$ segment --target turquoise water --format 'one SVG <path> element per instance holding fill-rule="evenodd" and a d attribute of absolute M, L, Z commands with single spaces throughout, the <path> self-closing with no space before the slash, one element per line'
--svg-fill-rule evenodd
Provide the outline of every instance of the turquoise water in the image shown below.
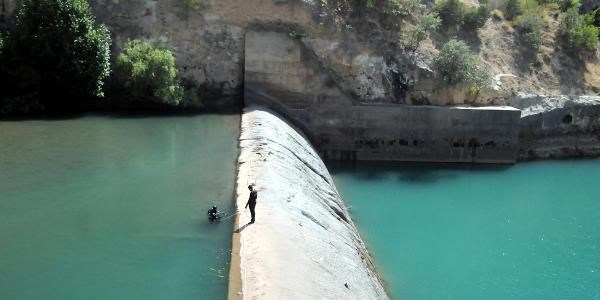
<path fill-rule="evenodd" d="M 351 209 L 351 213 L 387 283 L 393 299 L 421 300 L 454 299 L 600 299 L 600 160 L 525 162 L 511 167 L 439 167 L 407 165 L 361 164 L 354 167 L 334 166 L 332 170 L 337 185 Z"/>
<path fill-rule="evenodd" d="M 191 117 L 129 118 L 89 117 L 60 121 L 0 122 L 0 299 L 129 299 L 226 299 L 231 242 L 232 219 L 216 225 L 206 221 L 206 209 L 214 203 L 224 210 L 232 209 L 239 122 L 239 116 L 204 115 Z"/>

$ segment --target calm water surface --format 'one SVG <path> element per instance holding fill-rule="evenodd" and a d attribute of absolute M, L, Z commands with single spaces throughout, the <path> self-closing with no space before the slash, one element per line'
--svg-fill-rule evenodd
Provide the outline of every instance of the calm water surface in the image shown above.
<path fill-rule="evenodd" d="M 214 203 L 224 210 L 232 209 L 239 116 L 204 115 L 189 117 L 133 118 L 88 117 L 61 121 L 0 122 L 0 299 L 224 299 L 226 295 L 230 254 L 232 219 L 218 224 L 208 224 L 205 215 L 209 205 Z"/>
<path fill-rule="evenodd" d="M 331 168 L 337 185 L 351 209 L 352 214 L 375 259 L 387 282 L 394 299 L 421 300 L 456 299 L 600 299 L 600 160 L 527 162 L 506 168 L 409 166 L 403 165 L 361 164 L 352 167 L 339 165 Z"/>

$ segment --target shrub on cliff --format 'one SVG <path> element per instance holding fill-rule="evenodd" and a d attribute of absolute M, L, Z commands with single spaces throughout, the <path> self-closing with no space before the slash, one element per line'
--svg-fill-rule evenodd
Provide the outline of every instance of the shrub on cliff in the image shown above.
<path fill-rule="evenodd" d="M 512 20 L 519 15 L 523 13 L 523 11 L 521 5 L 521 0 L 508 0 L 506 4 L 505 10 L 505 14 L 504 15 L 507 20 Z"/>
<path fill-rule="evenodd" d="M 572 52 L 576 52 L 580 50 L 589 51 L 596 49 L 599 42 L 599 29 L 594 24 L 594 16 L 591 14 L 583 15 L 579 15 L 578 8 L 574 7 L 567 10 L 567 12 L 562 17 L 559 26 L 558 35 L 562 43 L 563 47 Z"/>
<path fill-rule="evenodd" d="M 590 13 L 590 17 L 594 26 L 599 27 L 600 27 L 600 8 L 597 8 Z"/>
<path fill-rule="evenodd" d="M 186 17 L 191 13 L 196 13 L 200 12 L 208 7 L 207 1 L 205 0 L 181 0 L 183 5 L 183 9 L 184 9 L 186 13 Z"/>
<path fill-rule="evenodd" d="M 116 61 L 115 72 L 117 81 L 121 84 L 125 92 L 133 98 L 133 100 L 146 101 L 173 106 L 181 105 L 184 95 L 184 90 L 179 79 L 174 57 L 170 50 L 157 43 L 137 40 L 128 41 L 122 53 L 117 57 Z"/>
<path fill-rule="evenodd" d="M 483 27 L 490 16 L 490 7 L 486 4 L 480 4 L 480 6 L 476 8 L 469 8 L 465 11 L 463 24 L 463 28 L 468 31 L 475 31 L 480 28 Z"/>
<path fill-rule="evenodd" d="M 106 27 L 96 24 L 89 5 L 86 0 L 23 0 L 17 12 L 15 27 L 9 35 L 4 50 L 7 71 L 4 75 L 11 91 L 4 91 L 2 107 L 12 107 L 8 110 L 21 110 L 15 103 L 26 106 L 28 102 L 39 102 L 36 108 L 65 109 L 72 109 L 79 105 L 84 98 L 102 96 L 104 82 L 110 71 L 110 52 L 111 38 Z"/>
<path fill-rule="evenodd" d="M 462 25 L 464 17 L 464 12 L 465 10 L 464 5 L 461 0 L 442 0 L 435 4 L 434 9 L 438 14 L 441 19 L 443 28 L 454 28 L 458 26 Z"/>
<path fill-rule="evenodd" d="M 477 89 L 488 87 L 490 80 L 489 74 L 484 70 L 478 66 L 476 57 L 471 52 L 469 48 L 464 41 L 458 41 L 453 39 L 446 43 L 434 58 L 433 63 L 433 67 L 436 73 L 447 83 L 452 85 L 457 84 L 469 84 Z"/>
<path fill-rule="evenodd" d="M 576 8 L 578 9 L 581 5 L 580 0 L 559 0 L 558 3 L 559 1 L 560 10 L 564 12 L 572 8 Z"/>
<path fill-rule="evenodd" d="M 420 18 L 418 20 L 416 24 L 412 24 L 407 27 L 403 33 L 405 45 L 406 50 L 413 52 L 419 47 L 420 43 L 428 37 L 431 32 L 435 30 L 440 26 L 441 22 L 440 18 L 438 17 L 437 13 L 433 12 L 432 13 L 426 14 Z"/>
<path fill-rule="evenodd" d="M 544 27 L 546 26 L 546 22 L 540 10 L 533 8 L 535 9 L 528 9 L 521 15 L 516 19 L 515 24 L 519 32 L 519 37 L 523 45 L 528 50 L 535 52 L 539 50 L 542 45 L 542 40 L 544 36 Z"/>

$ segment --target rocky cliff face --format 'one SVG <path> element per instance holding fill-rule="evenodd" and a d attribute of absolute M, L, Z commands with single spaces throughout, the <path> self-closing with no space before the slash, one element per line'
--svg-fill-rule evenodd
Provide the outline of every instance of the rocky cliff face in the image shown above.
<path fill-rule="evenodd" d="M 432 39 L 425 41 L 415 55 L 408 55 L 402 45 L 402 29 L 413 21 L 425 5 L 413 8 L 406 6 L 410 1 L 376 1 L 377 5 L 369 7 L 362 1 L 334 0 L 326 1 L 297 0 L 90 0 L 99 22 L 107 24 L 113 31 L 116 52 L 127 39 L 140 38 L 162 40 L 173 50 L 184 77 L 199 83 L 208 97 L 222 100 L 224 105 L 241 101 L 243 81 L 244 35 L 248 29 L 267 28 L 288 34 L 296 38 L 316 57 L 342 90 L 358 102 L 449 105 L 458 104 L 495 104 L 506 101 L 518 92 L 537 93 L 552 95 L 596 93 L 600 88 L 600 63 L 592 61 L 583 62 L 566 58 L 558 48 L 554 49 L 554 35 L 558 21 L 550 15 L 542 50 L 537 59 L 539 66 L 529 66 L 523 60 L 514 30 L 507 21 L 490 19 L 476 36 L 464 36 L 478 55 L 480 61 L 495 79 L 494 89 L 473 96 L 467 87 L 448 87 L 435 80 L 431 67 L 432 57 L 448 38 L 445 34 L 434 34 Z M 0 27 L 6 27 L 19 0 L 0 0 Z M 478 1 L 465 1 L 470 6 L 478 5 Z M 499 0 L 494 0 L 490 5 L 499 6 Z"/>
<path fill-rule="evenodd" d="M 242 291 L 233 291 L 235 295 L 242 292 L 244 299 L 366 299 L 381 300 L 388 299 L 368 252 L 358 233 L 326 167 L 306 138 L 297 130 L 273 113 L 257 108 L 247 108 L 242 117 L 237 182 L 237 206 L 240 212 L 235 233 L 239 235 Z M 246 224 L 250 219 L 250 213 L 244 209 L 249 193 L 248 184 L 256 184 L 258 195 L 255 224 Z"/>

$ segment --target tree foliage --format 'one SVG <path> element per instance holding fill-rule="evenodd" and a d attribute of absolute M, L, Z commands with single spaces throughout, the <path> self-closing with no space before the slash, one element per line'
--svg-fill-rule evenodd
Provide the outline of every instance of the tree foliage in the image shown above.
<path fill-rule="evenodd" d="M 464 41 L 459 41 L 452 39 L 445 44 L 433 60 L 433 67 L 437 74 L 447 83 L 452 85 L 465 83 L 470 84 L 478 89 L 488 87 L 490 80 L 489 74 L 484 70 L 478 66 L 476 57 L 471 52 L 469 48 Z"/>
<path fill-rule="evenodd" d="M 558 32 L 560 38 L 565 48 L 572 51 L 583 50 L 593 50 L 597 47 L 599 40 L 599 29 L 594 24 L 594 18 L 593 14 L 583 15 L 579 15 L 577 6 L 568 9 L 561 19 Z"/>
<path fill-rule="evenodd" d="M 531 51 L 536 52 L 541 48 L 544 35 L 544 27 L 546 26 L 546 22 L 542 14 L 540 9 L 533 8 L 531 9 L 526 9 L 523 14 L 518 17 L 515 21 L 516 26 L 519 31 L 521 41 L 526 48 Z"/>
<path fill-rule="evenodd" d="M 86 0 L 23 0 L 17 12 L 15 26 L 7 41 L 5 52 L 9 79 L 14 83 L 11 97 L 20 99 L 19 101 L 28 101 L 26 94 L 39 100 L 41 105 L 48 108 L 71 109 L 82 99 L 91 96 L 102 96 L 104 82 L 110 71 L 110 50 L 111 40 L 109 32 L 105 26 L 96 24 L 89 5 Z"/>
<path fill-rule="evenodd" d="M 183 4 L 183 7 L 186 12 L 187 13 L 191 13 L 196 12 L 194 13 L 200 12 L 208 7 L 207 1 L 205 0 L 181 0 Z"/>
<path fill-rule="evenodd" d="M 438 28 L 441 24 L 441 20 L 435 12 L 425 14 L 425 15 L 418 19 L 417 23 L 409 25 L 405 31 L 404 36 L 405 46 L 408 51 L 414 52 L 418 48 L 420 43 L 427 38 L 430 33 Z"/>
<path fill-rule="evenodd" d="M 476 8 L 467 8 L 465 12 L 464 16 L 463 29 L 470 31 L 474 31 L 484 26 L 489 17 L 491 12 L 489 6 L 486 4 L 481 4 Z"/>
<path fill-rule="evenodd" d="M 441 19 L 443 27 L 450 28 L 462 25 L 465 10 L 464 5 L 461 0 L 442 0 L 437 3 L 434 9 L 438 14 Z"/>
<path fill-rule="evenodd" d="M 184 96 L 184 90 L 178 77 L 178 73 L 175 63 L 175 59 L 170 50 L 156 43 L 137 40 L 127 42 L 127 43 L 122 53 L 117 57 L 115 69 L 117 75 L 118 81 L 122 83 L 126 91 L 136 100 L 149 101 L 175 106 L 181 104 Z"/>
<path fill-rule="evenodd" d="M 572 8 L 576 8 L 578 9 L 581 5 L 580 0 L 558 0 L 561 11 L 565 12 L 570 9 Z"/>
<path fill-rule="evenodd" d="M 523 13 L 523 10 L 521 6 L 521 0 L 508 0 L 506 4 L 505 10 L 505 14 L 504 15 L 507 20 L 512 20 L 519 15 Z"/>

